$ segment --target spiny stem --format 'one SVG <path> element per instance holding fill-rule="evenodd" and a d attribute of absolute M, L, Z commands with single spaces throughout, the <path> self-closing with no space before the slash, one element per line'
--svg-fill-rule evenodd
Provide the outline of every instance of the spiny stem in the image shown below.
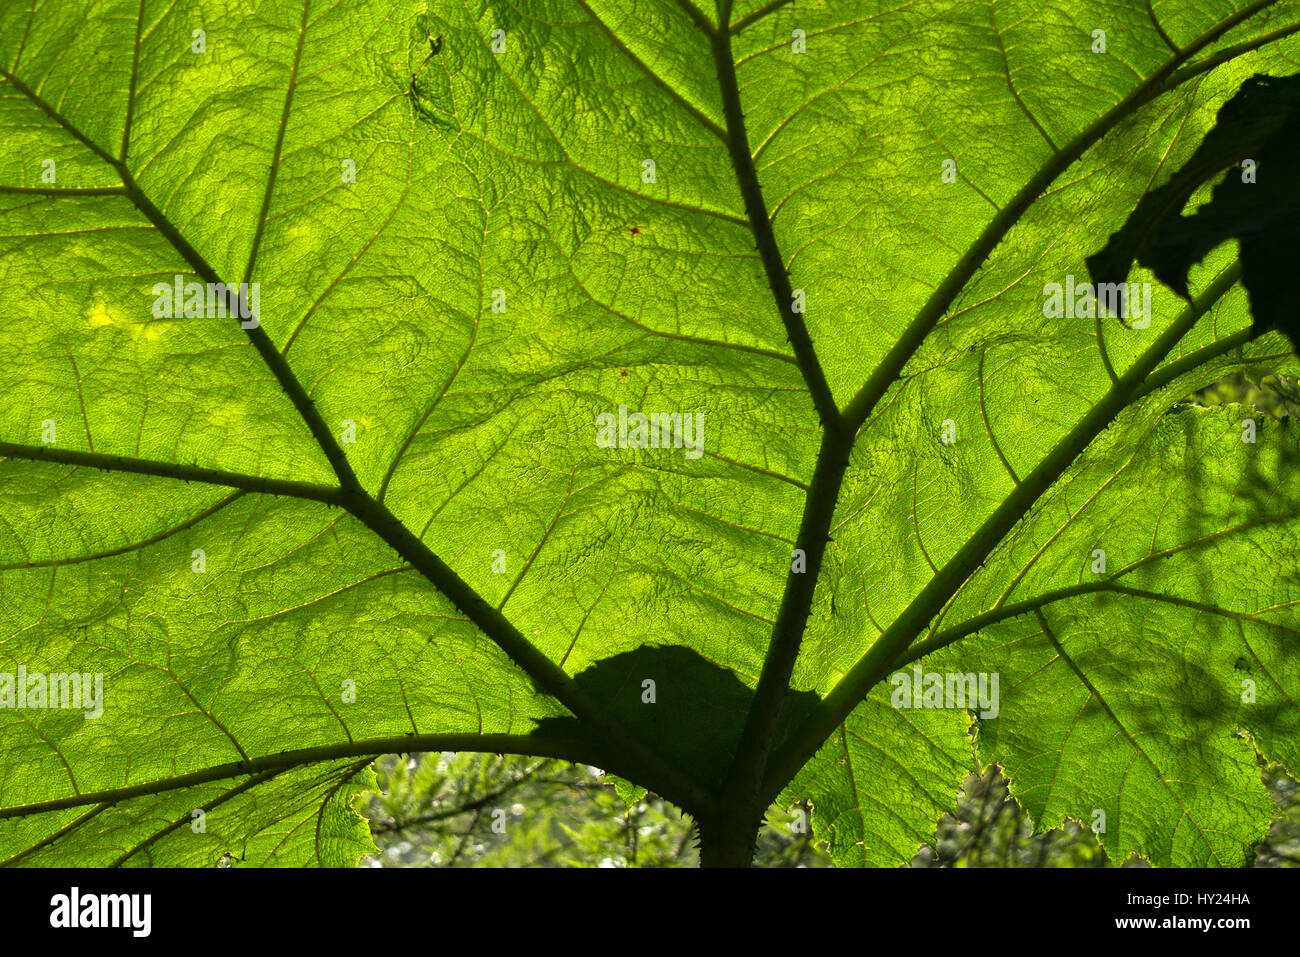
<path fill-rule="evenodd" d="M 794 305 L 794 295 L 757 178 L 745 124 L 731 48 L 731 0 L 718 0 L 719 29 L 710 35 L 723 103 L 728 146 L 756 244 L 778 310 L 823 428 L 822 442 L 795 546 L 804 553 L 804 565 L 796 572 L 793 560 L 755 693 L 737 751 L 723 787 L 722 804 L 743 817 L 755 799 L 778 729 L 780 716 L 812 603 L 840 487 L 848 464 L 853 434 L 841 428 L 841 417 L 808 332 Z M 701 857 L 705 864 L 713 853 L 704 837 L 707 854 Z"/>
<path fill-rule="evenodd" d="M 721 92 L 726 128 L 727 144 L 761 262 L 793 351 L 817 412 L 824 426 L 832 427 L 840 421 L 839 411 L 803 320 L 794 310 L 794 296 L 786 267 L 778 247 L 752 158 L 731 51 L 731 34 L 724 19 L 721 27 L 710 36 Z M 720 15 L 725 9 L 720 4 Z"/>
<path fill-rule="evenodd" d="M 120 456 L 63 449 L 52 446 L 32 446 L 0 441 L 0 456 L 39 462 L 50 462 L 123 473 L 143 475 L 236 488 L 256 493 L 305 499 L 336 506 L 344 505 L 344 494 L 339 488 L 315 483 L 276 479 L 214 469 Z"/>

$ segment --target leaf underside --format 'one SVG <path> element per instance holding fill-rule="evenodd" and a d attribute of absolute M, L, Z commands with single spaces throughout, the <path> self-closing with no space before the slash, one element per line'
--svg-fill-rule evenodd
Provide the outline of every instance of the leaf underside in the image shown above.
<path fill-rule="evenodd" d="M 1038 0 L 692 4 L 687 0 L 354 3 L 0 2 L 0 519 L 0 705 L 5 673 L 103 675 L 103 710 L 0 706 L 0 860 L 21 865 L 267 865 L 351 866 L 373 846 L 353 800 L 373 785 L 372 756 L 419 749 L 509 751 L 586 761 L 699 811 L 725 790 L 769 701 L 759 675 L 788 648 L 790 694 L 776 696 L 754 801 L 808 802 L 838 864 L 896 866 L 912 859 L 973 769 L 996 761 L 1040 830 L 1071 819 L 1093 826 L 1112 861 L 1138 854 L 1161 866 L 1242 865 L 1273 815 L 1257 762 L 1299 769 L 1300 434 L 1240 406 L 1169 411 L 1178 399 L 1237 370 L 1300 371 L 1286 338 L 1252 316 L 1241 229 L 1202 243 L 1171 289 L 1140 255 L 1128 281 L 1153 283 L 1149 324 L 1118 324 L 1085 307 L 1047 316 L 1046 285 L 1088 281 L 1089 258 L 1191 160 L 1247 77 L 1287 75 L 1300 51 L 1300 4 L 1286 0 Z M 889 674 L 997 674 L 999 707 L 899 708 Z M 256 328 L 227 315 L 158 316 L 156 286 L 257 283 Z M 700 423 L 692 443 L 599 442 L 600 417 L 620 410 Z M 1237 226 L 1266 194 L 1233 191 Z M 806 625 L 782 603 L 810 583 Z M 806 581 L 792 567 L 797 549 L 813 556 Z M 815 549 L 802 527 L 828 519 Z"/>

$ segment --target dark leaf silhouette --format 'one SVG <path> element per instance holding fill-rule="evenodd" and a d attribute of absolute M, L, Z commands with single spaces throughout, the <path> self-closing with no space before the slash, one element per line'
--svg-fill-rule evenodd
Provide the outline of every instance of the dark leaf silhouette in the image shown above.
<path fill-rule="evenodd" d="M 1216 124 L 1186 164 L 1165 185 L 1145 195 L 1120 230 L 1113 234 L 1104 249 L 1086 260 L 1095 285 L 1124 283 L 1134 261 L 1154 272 L 1157 278 L 1190 302 L 1188 275 L 1191 268 L 1227 239 L 1239 240 L 1243 284 L 1248 294 L 1253 318 L 1252 335 L 1280 329 L 1300 353 L 1300 328 L 1294 296 L 1288 288 L 1300 238 L 1300 181 L 1295 158 L 1300 148 L 1300 75 L 1278 77 L 1256 74 L 1218 111 Z M 1213 188 L 1211 201 L 1188 216 L 1180 212 L 1197 189 L 1227 170 L 1227 175 Z"/>

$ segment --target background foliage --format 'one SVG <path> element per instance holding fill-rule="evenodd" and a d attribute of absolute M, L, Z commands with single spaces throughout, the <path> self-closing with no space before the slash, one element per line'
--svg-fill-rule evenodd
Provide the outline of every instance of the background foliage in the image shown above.
<path fill-rule="evenodd" d="M 366 808 L 380 853 L 363 858 L 360 867 L 560 867 L 569 866 L 632 867 L 694 866 L 698 861 L 693 823 L 667 802 L 651 794 L 629 808 L 607 777 L 595 769 L 546 760 L 462 753 L 388 757 L 378 763 L 379 792 Z M 1112 867 L 1095 835 L 1075 823 L 1034 835 L 1032 821 L 1009 794 L 1004 776 L 992 768 L 966 779 L 955 810 L 938 821 L 935 839 L 912 858 L 912 867 Z M 1300 867 L 1300 786 L 1274 766 L 1265 778 L 1281 813 L 1253 858 L 1255 867 Z M 762 828 L 754 865 L 766 867 L 832 867 L 824 844 L 790 829 L 788 816 L 774 810 L 774 818 L 788 822 Z M 504 834 L 492 830 L 491 809 L 505 809 L 509 816 Z M 1141 859 L 1132 859 L 1123 866 L 1145 866 Z"/>

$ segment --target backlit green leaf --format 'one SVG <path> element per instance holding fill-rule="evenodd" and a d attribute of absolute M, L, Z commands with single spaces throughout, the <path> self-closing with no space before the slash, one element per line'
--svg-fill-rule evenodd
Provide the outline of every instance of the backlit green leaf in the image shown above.
<path fill-rule="evenodd" d="M 953 805 L 964 775 L 997 761 L 1038 826 L 1093 824 L 1113 861 L 1137 853 L 1160 865 L 1240 865 L 1271 820 L 1258 755 L 1300 771 L 1297 433 L 1247 407 L 1170 408 L 1232 372 L 1296 374 L 1300 365 L 1279 332 L 1254 336 L 1235 240 L 1207 250 L 1182 297 L 1139 264 L 1125 322 L 1098 311 L 1086 263 L 1189 160 L 1247 77 L 1288 75 L 1300 50 L 1300 5 L 1292 0 L 735 1 L 561 0 L 333 4 L 248 0 L 180 4 L 98 1 L 0 5 L 0 635 L 0 860 L 25 865 L 353 865 L 372 846 L 355 807 L 377 755 L 432 750 L 531 754 L 589 764 L 672 801 L 699 821 L 704 864 L 744 864 L 763 815 L 805 800 L 839 864 L 904 865 Z M 914 671 L 998 679 L 997 703 L 899 704 L 898 683 Z M 75 673 L 86 700 L 36 695 Z"/>

